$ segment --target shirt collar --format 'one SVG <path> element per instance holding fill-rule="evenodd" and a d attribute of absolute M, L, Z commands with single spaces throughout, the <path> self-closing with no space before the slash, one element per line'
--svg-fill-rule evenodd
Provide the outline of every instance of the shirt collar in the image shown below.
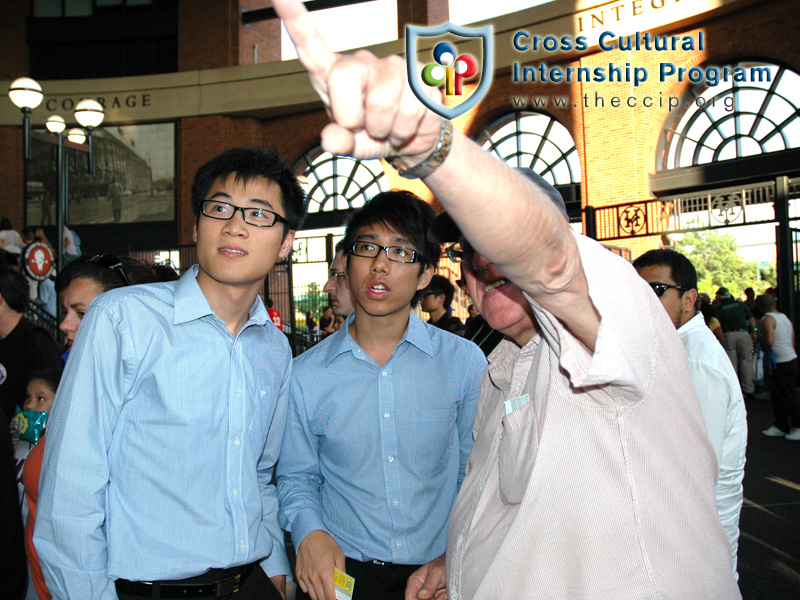
<path fill-rule="evenodd" d="M 686 332 L 706 326 L 704 318 L 701 312 L 697 312 L 695 316 L 681 326 L 677 330 L 679 334 Z"/>
<path fill-rule="evenodd" d="M 185 273 L 176 283 L 174 291 L 174 325 L 198 319 L 204 316 L 215 314 L 197 281 L 197 276 L 200 266 L 196 264 L 191 267 Z M 267 312 L 259 297 L 256 297 L 249 310 L 249 323 L 264 325 L 268 317 Z"/>
<path fill-rule="evenodd" d="M 409 312 L 410 316 L 405 333 L 398 346 L 404 342 L 408 342 L 429 356 L 434 357 L 433 346 L 427 326 L 413 312 Z M 359 346 L 351 335 L 349 329 L 355 318 L 355 312 L 353 310 L 339 330 L 329 338 L 331 340 L 327 357 L 328 364 L 341 354 L 349 351 L 353 351 Z"/>

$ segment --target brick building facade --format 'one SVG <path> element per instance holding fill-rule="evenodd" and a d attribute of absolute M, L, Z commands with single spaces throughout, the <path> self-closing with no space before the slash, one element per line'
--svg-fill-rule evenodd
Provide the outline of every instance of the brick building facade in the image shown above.
<path fill-rule="evenodd" d="M 515 111 L 514 97 L 550 97 L 548 107 L 524 109 L 546 113 L 566 127 L 574 141 L 580 161 L 580 206 L 600 207 L 654 198 L 652 178 L 657 170 L 660 138 L 670 115 L 669 106 L 628 107 L 623 104 L 631 96 L 657 99 L 682 96 L 692 84 L 672 76 L 662 83 L 657 76 L 660 63 L 668 62 L 680 67 L 729 64 L 738 61 L 759 61 L 780 65 L 800 74 L 800 56 L 794 43 L 800 20 L 800 5 L 790 0 L 755 1 L 749 0 L 627 0 L 599 3 L 592 9 L 578 10 L 572 0 L 557 1 L 493 19 L 495 55 L 494 81 L 488 94 L 473 110 L 456 120 L 456 125 L 473 137 L 498 116 Z M 273 19 L 242 25 L 242 11 L 260 8 L 257 1 L 177 0 L 174 4 L 177 72 L 123 77 L 40 81 L 52 107 L 70 106 L 65 100 L 99 96 L 149 97 L 149 102 L 107 110 L 105 125 L 172 121 L 176 130 L 175 169 L 176 220 L 160 232 L 159 246 L 190 243 L 193 220 L 190 205 L 190 182 L 197 167 L 225 147 L 272 141 L 291 164 L 319 143 L 319 131 L 328 120 L 296 61 L 280 62 L 280 23 Z M 0 211 L 21 228 L 25 217 L 20 113 L 8 101 L 0 103 Z M 6 3 L 0 9 L 0 35 L 5 44 L 0 55 L 0 79 L 6 87 L 16 77 L 28 75 L 31 62 L 27 38 L 36 28 L 29 1 Z M 646 68 L 651 76 L 637 87 L 628 82 L 519 83 L 512 80 L 514 65 L 535 66 L 542 61 L 550 67 L 607 67 L 609 63 Z M 661 35 L 704 37 L 704 49 L 665 51 L 600 51 L 595 41 L 602 30 L 624 35 L 647 31 Z M 397 1 L 401 40 L 372 47 L 379 54 L 402 52 L 405 22 L 431 26 L 448 20 L 447 0 Z M 565 53 L 523 52 L 513 48 L 513 36 L 521 30 L 533 35 L 586 35 L 592 45 L 587 51 Z M 146 241 L 146 225 L 104 226 L 98 240 L 125 235 Z M 662 242 L 660 236 L 613 240 L 609 243 L 630 248 L 634 256 Z M 389 184 L 409 187 L 430 198 L 424 186 L 401 181 L 390 171 Z M 50 113 L 44 103 L 32 113 L 34 126 L 41 126 Z M 553 106 L 553 97 L 570 98 L 565 107 Z M 611 107 L 612 97 L 622 98 L 623 106 Z M 596 98 L 603 98 L 604 106 L 595 106 Z"/>

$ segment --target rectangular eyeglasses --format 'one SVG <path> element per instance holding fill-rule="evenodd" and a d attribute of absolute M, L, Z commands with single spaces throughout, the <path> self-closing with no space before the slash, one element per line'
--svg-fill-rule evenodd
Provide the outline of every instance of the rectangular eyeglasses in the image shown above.
<path fill-rule="evenodd" d="M 277 222 L 289 223 L 286 219 L 278 214 L 265 208 L 253 207 L 239 207 L 228 203 L 212 200 L 206 200 L 202 206 L 202 214 L 213 219 L 224 220 L 231 220 L 237 211 L 241 211 L 244 222 L 251 225 L 259 227 L 271 227 Z"/>

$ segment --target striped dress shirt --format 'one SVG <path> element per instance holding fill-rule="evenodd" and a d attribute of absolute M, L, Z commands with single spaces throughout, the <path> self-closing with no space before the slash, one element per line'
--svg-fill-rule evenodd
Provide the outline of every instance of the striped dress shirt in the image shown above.
<path fill-rule="evenodd" d="M 476 436 L 465 479 L 451 516 L 447 552 L 447 586 L 450 600 L 494 600 L 499 598 L 700 599 L 740 597 L 733 573 L 730 546 L 716 512 L 714 486 L 718 467 L 688 371 L 683 345 L 658 299 L 630 265 L 586 237 L 576 236 L 591 299 L 601 318 L 595 350 L 591 353 L 552 314 L 530 301 L 542 332 L 521 349 L 506 339 L 490 356 L 475 422 Z"/>
<path fill-rule="evenodd" d="M 341 329 L 296 359 L 293 368 L 291 401 L 278 477 L 281 525 L 290 532 L 296 548 L 310 531 L 325 530 L 334 538 L 346 556 L 361 561 L 378 560 L 400 564 L 423 564 L 444 553 L 449 513 L 461 482 L 472 443 L 473 420 L 486 360 L 478 345 L 425 323 L 412 314 L 406 331 L 387 364 L 380 366 L 362 350 L 349 333 L 353 312 Z"/>
<path fill-rule="evenodd" d="M 47 439 L 34 540 L 48 587 L 56 599 L 116 599 L 113 580 L 174 580 L 201 574 L 211 568 L 225 568 L 259 561 L 269 576 L 290 573 L 277 516 L 277 491 L 270 483 L 284 431 L 292 357 L 285 337 L 273 326 L 259 297 L 252 304 L 248 321 L 234 338 L 215 314 L 196 282 L 197 265 L 176 282 L 132 286 L 105 293 L 92 302 L 75 340 L 47 427 Z"/>

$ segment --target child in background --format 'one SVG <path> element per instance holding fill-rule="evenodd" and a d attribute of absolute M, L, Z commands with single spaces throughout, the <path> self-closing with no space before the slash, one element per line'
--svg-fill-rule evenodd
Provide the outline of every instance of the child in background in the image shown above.
<path fill-rule="evenodd" d="M 25 526 L 25 546 L 31 577 L 31 581 L 40 600 L 50 600 L 51 596 L 47 589 L 39 560 L 32 542 L 35 522 L 39 483 L 45 443 L 44 433 L 37 444 L 31 449 L 24 466 L 22 478 L 29 510 Z M 26 411 L 50 412 L 55 394 L 62 375 L 61 369 L 51 369 L 38 372 L 34 374 L 28 384 L 25 402 L 22 408 Z"/>

